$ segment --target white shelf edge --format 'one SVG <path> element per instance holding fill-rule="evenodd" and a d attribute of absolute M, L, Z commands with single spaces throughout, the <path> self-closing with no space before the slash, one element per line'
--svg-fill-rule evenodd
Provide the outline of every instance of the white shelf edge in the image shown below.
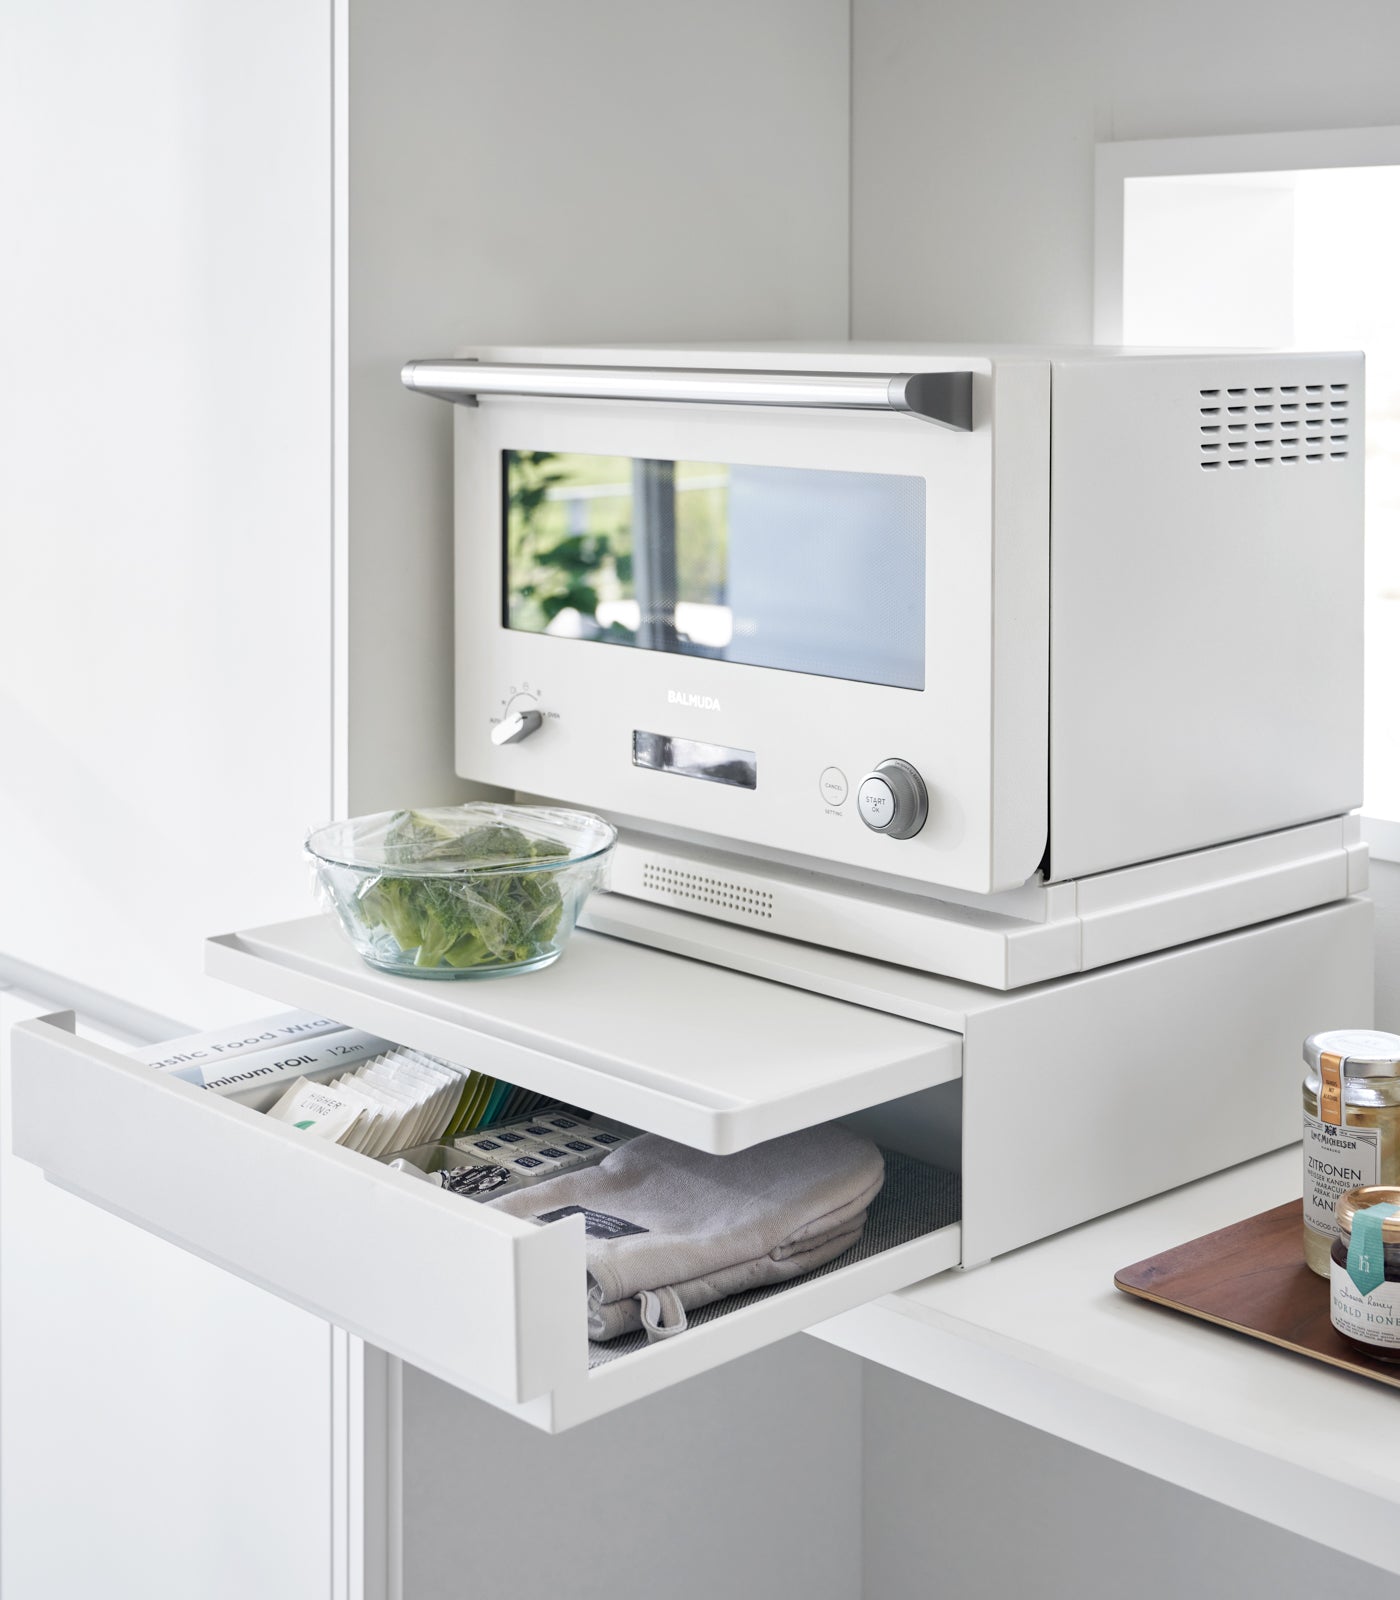
<path fill-rule="evenodd" d="M 867 1359 L 1172 1483 L 1400 1574 L 1400 1464 L 1385 1444 L 1400 1416 L 1400 1395 L 1389 1389 L 1175 1312 L 1139 1302 L 1112 1287 L 1113 1271 L 1172 1243 L 1179 1243 L 1290 1198 L 1299 1155 L 1294 1146 L 1027 1247 L 985 1267 L 905 1288 L 807 1331 Z M 1074 1287 L 1038 1318 L 1033 1308 L 1062 1270 Z M 1026 1310 L 1025 1321 L 1010 1332 L 998 1309 L 1016 1302 Z"/>
<path fill-rule="evenodd" d="M 1400 1539 L 1394 1500 L 1313 1468 L 1281 1458 L 1264 1447 L 1214 1433 L 1141 1404 L 1113 1390 L 976 1337 L 972 1329 L 956 1331 L 928 1324 L 899 1304 L 899 1295 L 892 1295 L 806 1330 L 828 1343 L 1221 1504 L 1400 1574 Z"/>

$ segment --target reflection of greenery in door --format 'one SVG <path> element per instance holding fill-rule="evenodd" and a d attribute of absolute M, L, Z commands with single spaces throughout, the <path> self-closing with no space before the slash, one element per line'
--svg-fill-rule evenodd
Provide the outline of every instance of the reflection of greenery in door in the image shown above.
<path fill-rule="evenodd" d="M 609 604 L 637 601 L 633 560 L 633 463 L 630 458 L 558 453 L 506 452 L 508 626 L 541 633 L 564 611 L 576 612 L 590 635 L 626 644 L 634 641 L 634 628 L 607 616 Z M 675 519 L 677 600 L 723 606 L 725 599 L 727 552 L 727 466 L 679 461 L 675 467 Z"/>

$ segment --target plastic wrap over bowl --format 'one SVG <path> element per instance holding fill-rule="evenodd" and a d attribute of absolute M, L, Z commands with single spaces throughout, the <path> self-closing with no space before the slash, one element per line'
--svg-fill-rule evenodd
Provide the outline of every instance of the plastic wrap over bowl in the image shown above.
<path fill-rule="evenodd" d="M 458 806 L 382 813 L 327 825 L 313 832 L 305 842 L 323 898 L 337 914 L 356 951 L 375 968 L 416 977 L 459 978 L 528 971 L 550 964 L 561 954 L 587 896 L 604 882 L 616 834 L 611 826 L 594 815 L 561 809 L 473 803 Z"/>

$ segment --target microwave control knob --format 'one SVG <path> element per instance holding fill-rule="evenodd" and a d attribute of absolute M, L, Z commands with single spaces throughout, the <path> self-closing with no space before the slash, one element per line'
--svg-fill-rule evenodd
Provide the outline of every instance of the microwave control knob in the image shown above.
<path fill-rule="evenodd" d="M 543 722 L 543 715 L 535 709 L 512 712 L 492 727 L 490 736 L 493 745 L 502 746 L 522 741 L 539 730 Z"/>
<path fill-rule="evenodd" d="M 928 811 L 927 791 L 919 772 L 909 763 L 897 758 L 890 758 L 882 762 L 861 781 L 857 793 L 857 807 L 860 817 L 867 827 L 893 838 L 906 839 L 914 836 L 924 827 Z"/>

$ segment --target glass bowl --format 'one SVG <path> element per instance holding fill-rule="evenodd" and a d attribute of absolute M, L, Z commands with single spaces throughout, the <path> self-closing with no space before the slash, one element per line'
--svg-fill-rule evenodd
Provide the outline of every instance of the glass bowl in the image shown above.
<path fill-rule="evenodd" d="M 617 833 L 608 823 L 590 814 L 562 809 L 471 803 L 457 806 L 383 813 L 329 824 L 309 834 L 305 844 L 321 891 L 362 959 L 381 970 L 416 977 L 447 979 L 489 976 L 539 969 L 557 960 L 590 893 L 604 881 Z"/>

